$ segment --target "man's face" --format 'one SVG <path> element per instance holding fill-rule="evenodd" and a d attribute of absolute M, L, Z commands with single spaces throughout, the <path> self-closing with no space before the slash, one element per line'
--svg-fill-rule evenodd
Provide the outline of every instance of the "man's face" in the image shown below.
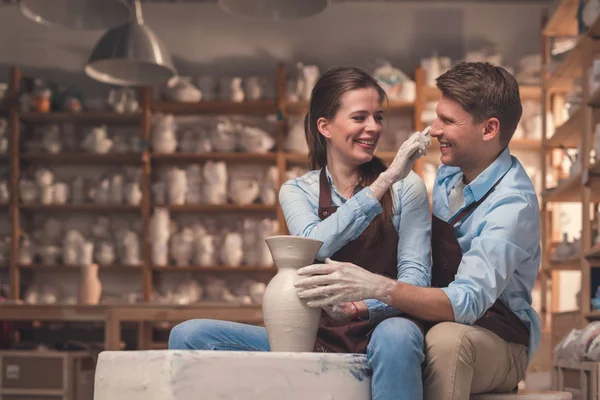
<path fill-rule="evenodd" d="M 472 116 L 466 111 L 462 107 L 458 102 L 446 96 L 442 95 L 439 101 L 436 109 L 437 117 L 432 125 L 431 136 L 437 138 L 440 144 L 440 150 L 441 154 L 440 161 L 446 165 L 459 167 L 462 169 L 468 169 L 475 165 L 478 157 L 478 151 L 483 141 L 483 124 L 474 124 Z"/>

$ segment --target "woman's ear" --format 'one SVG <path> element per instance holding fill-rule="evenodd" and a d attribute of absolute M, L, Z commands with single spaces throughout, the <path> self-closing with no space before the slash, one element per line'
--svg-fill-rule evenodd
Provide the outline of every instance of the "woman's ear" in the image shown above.
<path fill-rule="evenodd" d="M 324 136 L 326 139 L 330 139 L 331 135 L 329 130 L 328 121 L 326 118 L 322 117 L 317 120 L 317 124 L 316 124 L 320 134 Z"/>

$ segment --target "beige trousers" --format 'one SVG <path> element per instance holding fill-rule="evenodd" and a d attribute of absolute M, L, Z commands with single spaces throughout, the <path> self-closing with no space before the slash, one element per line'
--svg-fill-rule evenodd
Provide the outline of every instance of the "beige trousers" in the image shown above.
<path fill-rule="evenodd" d="M 477 326 L 466 325 L 452 322 L 441 322 L 430 329 L 426 336 L 426 357 L 423 376 L 424 382 L 424 400 L 468 400 L 471 393 L 502 392 L 511 392 L 524 377 L 527 365 L 527 347 L 507 342 L 488 330 Z"/>

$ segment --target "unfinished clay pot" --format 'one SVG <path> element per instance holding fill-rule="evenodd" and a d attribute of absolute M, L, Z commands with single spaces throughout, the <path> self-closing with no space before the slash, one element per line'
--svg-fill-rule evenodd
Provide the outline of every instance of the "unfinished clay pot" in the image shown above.
<path fill-rule="evenodd" d="M 264 292 L 262 305 L 264 324 L 266 328 L 271 351 L 282 352 L 312 352 L 316 338 L 321 309 L 308 307 L 305 301 L 297 297 L 298 289 L 293 286 L 298 279 L 297 270 L 307 265 L 313 264 L 317 253 L 323 244 L 319 241 L 301 237 L 285 235 L 267 237 L 265 240 L 278 270 L 277 274 L 272 278 Z"/>

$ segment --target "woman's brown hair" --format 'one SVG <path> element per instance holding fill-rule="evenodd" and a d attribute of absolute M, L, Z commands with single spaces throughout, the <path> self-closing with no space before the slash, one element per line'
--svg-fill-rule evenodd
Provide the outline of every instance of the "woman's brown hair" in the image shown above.
<path fill-rule="evenodd" d="M 323 74 L 312 89 L 311 97 L 307 114 L 304 121 L 306 139 L 309 149 L 309 158 L 312 169 L 321 169 L 327 165 L 327 140 L 318 130 L 317 122 L 319 118 L 333 119 L 341 106 L 341 96 L 348 91 L 359 89 L 372 88 L 378 92 L 381 105 L 388 99 L 384 90 L 373 77 L 363 70 L 353 67 L 336 67 Z M 366 230 L 371 243 L 382 237 L 386 229 L 386 221 L 390 221 L 393 215 L 393 205 L 391 188 L 380 199 L 383 211 Z M 372 160 L 359 166 L 360 186 L 365 187 L 371 185 L 387 167 L 380 158 L 374 156 Z"/>

